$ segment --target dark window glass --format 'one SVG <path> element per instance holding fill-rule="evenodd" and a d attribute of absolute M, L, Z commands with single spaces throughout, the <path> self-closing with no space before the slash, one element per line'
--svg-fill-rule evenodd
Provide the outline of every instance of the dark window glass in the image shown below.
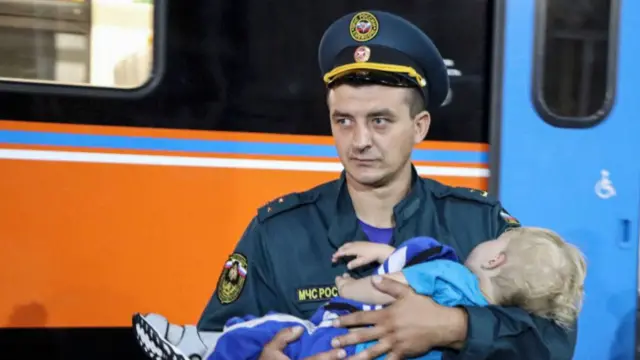
<path fill-rule="evenodd" d="M 449 64 L 452 86 L 451 103 L 433 113 L 434 120 L 428 139 L 486 142 L 487 111 L 484 99 L 488 50 L 488 2 L 461 0 L 439 1 L 391 1 L 371 0 L 319 2 L 269 1 L 236 1 L 230 4 L 224 17 L 222 43 L 225 49 L 223 63 L 225 104 L 215 128 L 227 130 L 328 135 L 330 130 L 325 100 L 325 92 L 317 62 L 317 47 L 324 30 L 332 21 L 349 12 L 370 8 L 394 12 L 408 19 L 424 30 L 434 41 Z"/>
<path fill-rule="evenodd" d="M 552 122 L 559 120 L 572 121 L 575 126 L 587 126 L 602 119 L 612 104 L 614 81 L 614 59 L 611 55 L 611 50 L 615 51 L 614 37 L 617 23 L 612 22 L 616 0 L 541 0 L 538 5 L 542 7 L 538 20 L 538 48 L 536 62 L 536 85 L 538 108 L 547 121 Z"/>

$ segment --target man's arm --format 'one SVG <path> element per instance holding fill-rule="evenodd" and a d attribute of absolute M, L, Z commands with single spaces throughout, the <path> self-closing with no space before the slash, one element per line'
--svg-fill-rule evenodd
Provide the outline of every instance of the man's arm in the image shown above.
<path fill-rule="evenodd" d="M 273 273 L 264 243 L 265 237 L 263 226 L 254 218 L 245 231 L 233 252 L 225 262 L 218 280 L 217 286 L 206 307 L 197 325 L 199 331 L 222 331 L 226 321 L 235 316 L 253 315 L 258 316 L 263 315 L 266 311 L 277 308 L 276 292 L 273 287 L 274 281 L 271 276 Z"/>
<path fill-rule="evenodd" d="M 545 320 L 533 317 L 519 308 L 483 307 L 448 307 L 436 304 L 431 298 L 415 293 L 410 286 L 384 278 L 373 276 L 381 280 L 374 283 L 377 289 L 393 297 L 395 302 L 382 310 L 357 312 L 341 317 L 334 322 L 334 326 L 347 328 L 369 326 L 334 338 L 332 344 L 336 349 L 376 340 L 377 344 L 362 351 L 353 358 L 373 360 L 384 354 L 398 358 L 410 358 L 425 354 L 433 349 L 441 349 L 446 360 L 510 360 L 514 359 L 537 360 L 568 360 L 572 358 L 576 337 L 575 331 L 568 332 Z"/>
<path fill-rule="evenodd" d="M 483 359 L 515 359 L 548 360 L 554 359 L 561 360 L 572 360 L 576 342 L 577 330 L 566 331 L 548 320 L 533 316 L 518 308 L 508 308 L 495 306 L 483 307 L 464 307 L 467 313 L 466 330 L 466 338 L 461 342 L 454 343 L 453 347 L 460 347 L 459 351 L 446 351 L 444 359 L 450 360 Z M 464 329 L 459 329 L 458 334 L 465 334 Z M 466 324 L 459 322 L 455 324 Z"/>

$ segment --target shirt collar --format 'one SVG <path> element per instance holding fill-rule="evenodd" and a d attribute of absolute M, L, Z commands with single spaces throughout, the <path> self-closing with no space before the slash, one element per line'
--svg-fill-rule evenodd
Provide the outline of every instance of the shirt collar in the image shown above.
<path fill-rule="evenodd" d="M 351 198 L 347 189 L 346 182 L 346 174 L 344 170 L 335 185 L 337 187 L 334 216 L 331 220 L 328 234 L 330 242 L 337 248 L 338 248 L 348 241 L 357 240 L 359 236 L 363 238 L 364 234 L 358 225 L 357 219 Z M 414 166 L 412 164 L 411 169 L 412 174 L 411 189 L 404 199 L 395 205 L 393 212 L 396 225 L 396 230 L 402 228 L 407 222 L 420 208 L 425 197 L 425 190 L 422 182 Z"/>

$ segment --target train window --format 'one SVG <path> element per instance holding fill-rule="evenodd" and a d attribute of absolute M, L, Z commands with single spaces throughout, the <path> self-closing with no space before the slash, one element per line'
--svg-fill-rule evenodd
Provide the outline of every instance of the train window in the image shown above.
<path fill-rule="evenodd" d="M 389 11 L 407 18 L 425 31 L 433 40 L 446 60 L 451 82 L 451 92 L 446 106 L 434 110 L 428 140 L 479 142 L 488 143 L 489 81 L 492 1 L 486 0 L 464 0 L 430 1 L 350 0 L 327 2 L 287 0 L 212 0 L 190 0 L 187 7 L 180 2 L 166 1 L 167 11 L 172 16 L 157 16 L 155 31 L 164 31 L 163 41 L 156 41 L 156 52 L 161 46 L 167 60 L 162 76 L 155 76 L 157 87 L 135 101 L 97 98 L 89 103 L 83 95 L 48 98 L 20 98 L 23 103 L 38 102 L 37 106 L 26 106 L 1 110 L 0 117 L 23 120 L 126 126 L 305 135 L 330 135 L 325 89 L 318 66 L 318 45 L 324 31 L 336 19 L 348 13 L 370 8 Z M 141 47 L 143 30 L 133 41 L 109 42 L 107 31 L 113 31 L 125 37 L 124 26 L 133 26 L 134 16 L 122 14 L 117 23 L 102 29 L 102 35 L 98 36 L 96 27 L 85 25 L 90 47 L 107 46 L 110 51 L 97 58 L 85 50 L 85 65 L 93 58 L 89 75 L 101 69 L 99 74 L 86 80 L 101 86 L 134 86 L 144 81 L 148 75 L 148 69 L 131 74 L 135 66 L 114 67 L 115 46 L 128 46 L 117 50 L 126 55 Z M 97 5 L 119 9 L 126 6 L 143 7 L 123 0 L 93 0 L 89 5 L 95 14 Z M 20 77 L 14 69 L 10 78 L 34 78 L 35 65 L 24 65 Z M 155 0 L 156 10 L 162 9 L 162 2 Z M 39 78 L 52 79 L 52 74 L 41 74 Z M 42 51 L 44 46 L 27 48 Z"/>
<path fill-rule="evenodd" d="M 153 26 L 153 2 L 149 0 L 50 0 L 46 1 L 20 0 L 0 0 L 0 53 L 0 81 L 12 83 L 19 82 L 125 88 L 136 88 L 146 83 L 150 76 L 152 60 L 151 42 Z"/>
<path fill-rule="evenodd" d="M 618 0 L 538 0 L 534 80 L 534 99 L 536 107 L 543 119 L 553 125 L 563 127 L 587 127 L 595 125 L 605 118 L 613 103 L 614 94 L 618 4 Z"/>

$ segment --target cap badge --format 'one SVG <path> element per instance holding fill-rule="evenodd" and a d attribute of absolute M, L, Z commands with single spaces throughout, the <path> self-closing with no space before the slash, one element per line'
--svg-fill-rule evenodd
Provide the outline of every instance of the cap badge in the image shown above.
<path fill-rule="evenodd" d="M 366 46 L 360 46 L 355 50 L 354 55 L 354 60 L 357 62 L 366 62 L 370 59 L 371 52 L 370 48 Z"/>
<path fill-rule="evenodd" d="M 372 39 L 377 35 L 379 28 L 379 24 L 377 19 L 372 13 L 368 12 L 360 12 L 355 15 L 352 19 L 350 25 L 350 32 L 351 36 L 355 41 L 362 42 L 368 41 Z"/>

